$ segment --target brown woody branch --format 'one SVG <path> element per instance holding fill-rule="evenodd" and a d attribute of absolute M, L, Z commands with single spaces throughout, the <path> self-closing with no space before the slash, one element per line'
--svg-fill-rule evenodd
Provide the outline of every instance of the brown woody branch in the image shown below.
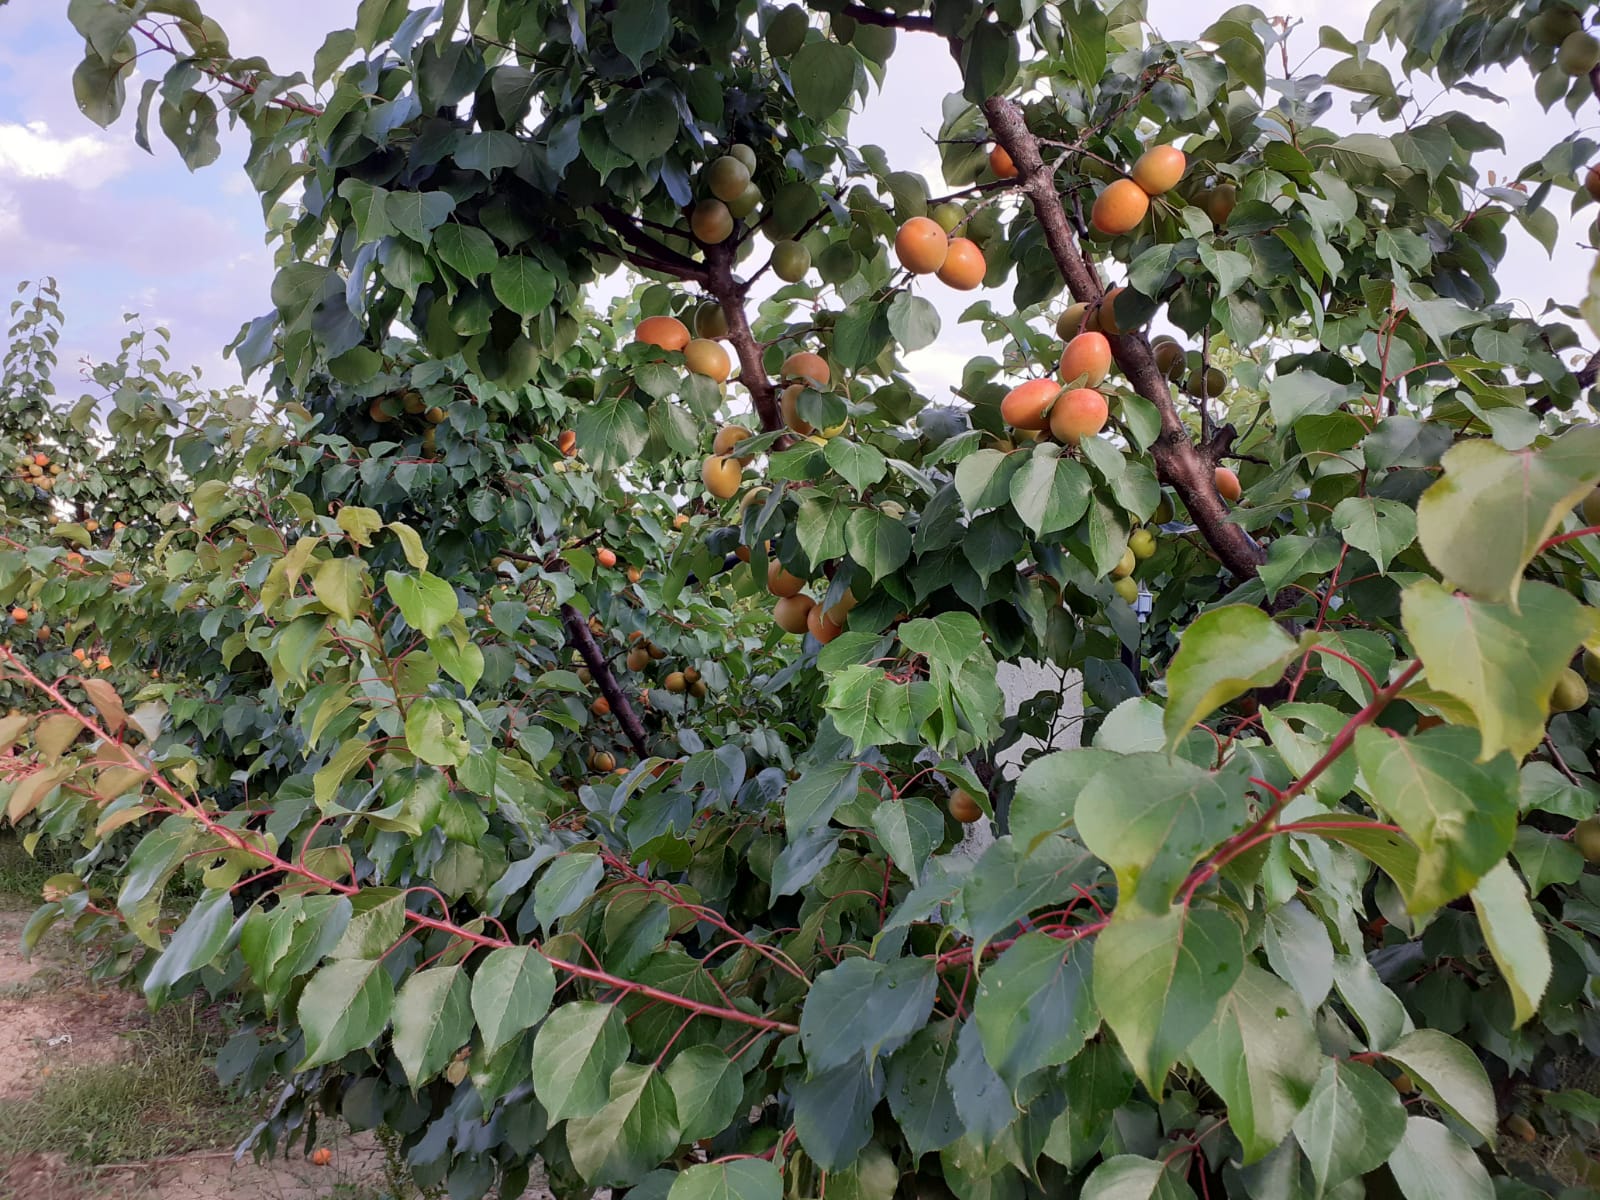
<path fill-rule="evenodd" d="M 703 267 L 685 254 L 668 246 L 644 231 L 632 217 L 611 205 L 599 204 L 595 210 L 621 239 L 630 245 L 644 258 L 650 260 L 650 269 L 673 275 L 681 279 L 707 285 L 707 273 Z"/>
<path fill-rule="evenodd" d="M 784 427 L 776 391 L 762 364 L 760 347 L 754 338 L 744 308 L 744 301 L 748 286 L 737 280 L 733 273 L 733 248 L 727 241 L 706 248 L 706 266 L 704 284 L 723 309 L 728 325 L 728 340 L 734 347 L 740 366 L 739 378 L 749 393 L 763 432 L 776 432 Z"/>
<path fill-rule="evenodd" d="M 639 756 L 644 758 L 649 753 L 647 740 L 642 724 L 616 679 L 611 667 L 582 614 L 570 604 L 562 604 L 560 613 L 570 643 L 584 659 L 594 681 L 598 684 L 623 732 Z"/>
<path fill-rule="evenodd" d="M 210 67 L 197 66 L 201 73 L 217 82 L 234 89 L 246 96 L 254 96 L 258 90 L 256 85 Z M 136 23 L 132 29 L 150 42 L 152 46 L 171 55 L 176 59 L 190 59 L 191 55 L 182 52 L 170 41 L 142 23 Z M 323 115 L 323 110 L 286 97 L 273 97 L 266 102 L 270 105 L 314 117 Z"/>
<path fill-rule="evenodd" d="M 1228 520 L 1226 507 L 1214 484 L 1215 461 L 1209 449 L 1198 448 L 1191 439 L 1156 363 L 1148 339 L 1142 332 L 1109 336 L 1116 362 L 1136 391 L 1155 405 L 1160 417 L 1160 433 L 1151 451 L 1159 474 L 1179 495 L 1205 539 L 1230 571 L 1241 578 L 1254 576 L 1266 555 L 1245 530 Z M 993 133 L 1017 166 L 1022 191 L 1028 196 L 1059 270 L 1074 300 L 1095 303 L 1105 292 L 1097 274 L 1084 259 L 1055 187 L 1052 170 L 1042 161 L 1037 140 L 1028 129 L 1020 108 L 1004 97 L 992 97 L 981 105 Z"/>

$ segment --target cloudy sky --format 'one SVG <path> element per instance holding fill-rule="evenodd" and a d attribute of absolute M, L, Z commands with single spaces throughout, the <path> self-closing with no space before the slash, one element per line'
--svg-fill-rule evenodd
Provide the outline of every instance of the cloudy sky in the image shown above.
<path fill-rule="evenodd" d="M 219 352 L 243 323 L 266 309 L 272 271 L 258 201 L 240 167 L 244 139 L 226 140 L 220 161 L 193 175 L 158 136 L 153 157 L 133 145 L 131 115 L 110 131 L 99 130 L 77 112 L 69 79 L 82 50 L 60 0 L 10 0 L 0 12 L 0 274 L 9 281 L 55 275 L 69 320 L 63 347 L 65 361 L 114 355 L 124 312 L 171 327 L 177 360 L 197 364 L 219 385 L 238 381 L 237 369 Z M 884 145 L 897 166 L 924 172 L 936 189 L 940 184 L 932 143 L 942 95 L 960 86 L 950 58 L 936 38 L 902 35 L 884 93 L 875 95 L 854 125 L 856 140 Z M 236 53 L 263 55 L 279 72 L 306 71 L 325 31 L 353 20 L 355 0 L 207 0 L 205 7 L 228 31 Z M 1507 98 L 1506 105 L 1448 95 L 1435 104 L 1462 107 L 1504 132 L 1516 158 L 1483 162 L 1505 173 L 1573 129 L 1564 108 L 1545 115 L 1533 98 L 1531 76 L 1520 70 L 1481 81 Z M 1539 313 L 1550 296 L 1571 304 L 1581 297 L 1590 256 L 1579 248 L 1581 223 L 1565 227 L 1553 260 L 1513 225 L 1513 248 L 1502 276 L 1506 294 Z M 957 329 L 954 316 L 973 299 L 934 285 L 926 292 L 945 312 L 945 337 L 912 361 L 919 384 L 941 392 L 980 345 L 973 331 Z M 1317 69 L 1317 26 L 1327 23 L 1358 36 L 1367 8 L 1328 0 L 1264 0 L 1264 11 L 1305 21 L 1290 41 L 1297 72 Z M 1227 0 L 1151 0 L 1152 23 L 1168 38 L 1193 37 L 1231 5 Z M 1341 98 L 1327 121 L 1347 129 L 1356 127 Z M 1418 95 L 1429 101 L 1438 89 L 1425 84 Z M 64 394 L 76 394 L 69 379 L 60 380 Z M 127 90 L 136 97 L 140 77 Z"/>

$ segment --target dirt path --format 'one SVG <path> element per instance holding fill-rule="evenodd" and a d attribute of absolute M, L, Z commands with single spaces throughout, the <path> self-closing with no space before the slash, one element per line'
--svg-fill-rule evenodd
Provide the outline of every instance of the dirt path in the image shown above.
<path fill-rule="evenodd" d="M 14 1113 L 51 1083 L 89 1067 L 114 1067 L 131 1059 L 135 1039 L 150 1023 L 142 998 L 123 989 L 98 987 L 88 980 L 63 938 L 49 935 L 31 961 L 20 952 L 20 935 L 29 913 L 12 897 L 0 895 L 0 1113 Z M 335 1134 L 332 1122 L 323 1122 L 334 1162 L 317 1168 L 300 1154 L 258 1166 L 250 1161 L 234 1165 L 231 1145 L 152 1162 L 83 1164 L 60 1151 L 0 1154 L 0 1200 L 382 1200 L 383 1154 L 371 1138 Z M 196 1060 L 196 1073 L 210 1069 Z"/>

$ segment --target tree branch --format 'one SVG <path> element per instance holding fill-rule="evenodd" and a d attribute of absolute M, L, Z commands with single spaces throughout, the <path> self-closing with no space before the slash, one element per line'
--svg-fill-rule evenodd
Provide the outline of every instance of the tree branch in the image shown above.
<path fill-rule="evenodd" d="M 880 11 L 858 3 L 846 3 L 841 11 L 862 24 L 922 32 L 938 32 L 933 17 L 926 15 L 905 15 Z"/>
<path fill-rule="evenodd" d="M 1202 534 L 1229 571 L 1242 578 L 1252 577 L 1265 559 L 1265 553 L 1243 528 L 1230 522 L 1213 478 L 1214 465 L 1192 442 L 1156 363 L 1148 340 L 1143 333 L 1109 335 L 1115 360 L 1136 391 L 1155 405 L 1160 417 L 1160 432 L 1152 450 L 1159 476 L 1176 490 Z M 1083 257 L 1054 184 L 1053 175 L 1042 159 L 1037 141 L 1028 129 L 1020 109 L 1005 97 L 991 97 L 981 105 L 992 131 L 1017 166 L 1023 192 L 1028 196 L 1056 264 L 1075 301 L 1096 302 L 1105 294 L 1101 280 Z"/>
<path fill-rule="evenodd" d="M 658 265 L 649 268 L 674 275 L 682 279 L 699 283 L 704 286 L 708 283 L 706 270 L 687 255 L 666 245 L 648 234 L 627 214 L 609 204 L 599 204 L 595 209 L 609 227 L 644 256 Z"/>
<path fill-rule="evenodd" d="M 563 604 L 559 612 L 568 634 L 568 641 L 582 656 L 624 733 L 639 756 L 644 757 L 649 753 L 648 744 L 642 724 L 616 679 L 586 620 L 571 604 Z"/>
<path fill-rule="evenodd" d="M 247 96 L 254 96 L 258 90 L 257 86 L 246 81 L 225 74 L 218 70 L 197 64 L 197 69 L 206 76 Z M 160 36 L 142 23 L 136 23 L 132 29 L 150 42 L 152 46 L 165 52 L 180 60 L 191 59 L 192 55 L 179 51 L 171 41 Z M 267 104 L 314 117 L 322 116 L 323 110 L 292 99 L 272 97 Z"/>
<path fill-rule="evenodd" d="M 776 392 L 762 365 L 760 349 L 752 334 L 744 308 L 747 285 L 741 284 L 733 274 L 733 248 L 726 242 L 706 248 L 706 267 L 704 285 L 722 307 L 728 323 L 728 339 L 734 348 L 740 365 L 739 378 L 749 393 L 763 432 L 775 432 L 785 428 Z"/>

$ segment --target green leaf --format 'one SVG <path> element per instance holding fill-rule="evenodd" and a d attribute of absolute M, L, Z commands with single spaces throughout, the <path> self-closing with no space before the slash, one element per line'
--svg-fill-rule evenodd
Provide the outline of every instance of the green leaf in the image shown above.
<path fill-rule="evenodd" d="M 910 1041 L 892 1056 L 887 1065 L 887 1082 L 890 1107 L 913 1154 L 918 1155 L 941 1149 L 961 1137 L 964 1126 L 956 1107 L 950 1072 L 955 1061 L 958 1025 L 954 1019 L 946 1018 L 931 1023 L 917 1032 Z"/>
<path fill-rule="evenodd" d="M 1028 850 L 1045 834 L 1064 830 L 1074 822 L 1077 799 L 1084 785 L 1102 769 L 1120 757 L 1108 751 L 1084 748 L 1047 754 L 1035 759 L 1022 770 L 1015 785 L 1009 815 L 1009 831 L 1020 846 Z"/>
<path fill-rule="evenodd" d="M 1595 610 L 1582 605 L 1568 592 L 1545 583 L 1529 583 L 1523 588 L 1520 613 L 1506 604 L 1477 600 L 1422 578 L 1406 588 L 1401 597 L 1402 624 L 1424 666 L 1428 686 L 1460 700 L 1472 711 L 1482 738 L 1481 756 L 1487 759 L 1505 749 L 1520 760 L 1542 742 L 1550 699 L 1559 677 L 1580 644 L 1597 631 Z"/>
<path fill-rule="evenodd" d="M 881 480 L 887 472 L 887 461 L 879 451 L 870 445 L 852 441 L 843 437 L 836 437 L 829 440 L 824 450 L 824 457 L 832 468 L 845 479 L 859 492 L 864 492 L 867 488 Z"/>
<path fill-rule="evenodd" d="M 1406 1110 L 1393 1086 L 1373 1068 L 1362 1063 L 1326 1058 L 1308 1100 L 1295 1120 L 1293 1130 L 1319 1187 L 1327 1193 L 1383 1164 L 1405 1134 Z"/>
<path fill-rule="evenodd" d="M 721 1133 L 734 1122 L 743 1098 L 744 1083 L 738 1064 L 732 1062 L 723 1050 L 714 1046 L 693 1046 L 676 1055 L 666 1067 L 665 1076 L 673 1091 L 683 1142 L 690 1143 Z"/>
<path fill-rule="evenodd" d="M 1080 1200 L 1194 1200 L 1194 1193 L 1184 1179 L 1185 1169 L 1165 1160 L 1157 1160 L 1129 1154 L 1110 1157 L 1101 1162 L 1089 1176 L 1079 1194 Z"/>
<path fill-rule="evenodd" d="M 940 330 L 940 319 L 938 311 L 931 301 L 908 292 L 898 292 L 890 303 L 888 311 L 888 325 L 891 333 L 904 352 L 913 352 L 930 346 L 937 340 Z"/>
<path fill-rule="evenodd" d="M 209 964 L 224 947 L 235 924 L 231 893 L 224 889 L 208 893 L 192 907 L 146 975 L 143 984 L 144 993 L 154 1008 L 163 1003 L 172 987 L 190 974 Z"/>
<path fill-rule="evenodd" d="M 1310 1018 L 1291 987 L 1268 972 L 1248 963 L 1212 1021 L 1191 1043 L 1187 1055 L 1227 1106 L 1229 1126 L 1240 1141 L 1245 1165 L 1261 1159 L 1286 1138 L 1318 1081 L 1321 1052 Z"/>
<path fill-rule="evenodd" d="M 471 745 L 464 735 L 460 707 L 455 701 L 426 697 L 412 702 L 405 719 L 405 736 L 407 747 L 418 759 L 433 766 L 454 767 L 464 762 L 471 751 Z"/>
<path fill-rule="evenodd" d="M 1231 918 L 1215 909 L 1179 906 L 1162 915 L 1119 914 L 1099 936 L 1095 945 L 1093 987 L 1106 1022 L 1117 1038 L 1140 1080 L 1159 1099 L 1168 1070 L 1212 1020 L 1243 968 L 1244 950 L 1239 927 Z"/>
<path fill-rule="evenodd" d="M 1467 893 L 1484 874 L 1505 856 L 1511 845 L 1516 825 L 1518 782 L 1514 760 L 1502 753 L 1484 766 L 1478 762 L 1479 739 L 1473 731 L 1445 725 L 1403 739 L 1369 726 L 1357 731 L 1355 746 L 1357 759 L 1373 805 L 1403 830 L 1419 851 L 1415 883 L 1405 891 L 1409 911 L 1424 913 Z"/>
<path fill-rule="evenodd" d="M 1421 1091 L 1437 1104 L 1492 1144 L 1496 1135 L 1496 1108 L 1492 1087 L 1486 1071 L 1478 1057 L 1467 1045 L 1434 1029 L 1417 1029 L 1407 1034 L 1384 1052 L 1387 1058 L 1405 1068 Z"/>
<path fill-rule="evenodd" d="M 618 1187 L 630 1185 L 670 1155 L 679 1143 L 679 1128 L 673 1091 L 661 1072 L 649 1065 L 623 1062 L 611 1075 L 608 1102 L 592 1116 L 573 1117 L 566 1126 L 566 1142 L 573 1164 L 588 1183 Z"/>
<path fill-rule="evenodd" d="M 474 281 L 495 267 L 500 257 L 492 237 L 476 226 L 451 223 L 443 226 L 434 233 L 433 243 L 435 251 L 444 262 L 467 279 Z"/>
<path fill-rule="evenodd" d="M 1425 554 L 1447 581 L 1482 600 L 1504 602 L 1516 609 L 1523 570 L 1572 508 L 1600 481 L 1600 425 L 1575 426 L 1540 449 L 1505 450 L 1487 440 L 1462 441 L 1441 458 L 1444 475 L 1424 492 L 1417 506 L 1418 537 Z"/>
<path fill-rule="evenodd" d="M 430 243 L 433 231 L 445 222 L 455 208 L 455 200 L 449 193 L 442 191 L 398 191 L 388 193 L 384 200 L 384 215 L 392 226 L 400 233 L 425 247 Z"/>
<path fill-rule="evenodd" d="M 1068 900 L 1101 872 L 1091 854 L 1065 837 L 1049 834 L 1025 850 L 1008 834 L 991 844 L 968 875 L 962 889 L 962 912 L 965 928 L 979 948 L 1032 911 Z"/>
<path fill-rule="evenodd" d="M 627 1057 L 630 1043 L 623 1016 L 615 1004 L 578 1001 L 555 1007 L 540 1028 L 533 1045 L 532 1080 L 535 1093 L 551 1122 L 597 1113 L 607 1102 L 611 1075 Z"/>
<path fill-rule="evenodd" d="M 811 1077 L 863 1057 L 868 1060 L 894 1052 L 926 1023 L 937 989 L 937 978 L 932 961 L 913 957 L 882 962 L 856 957 L 815 977 L 800 1017 L 800 1041 Z"/>
<path fill-rule="evenodd" d="M 1119 757 L 1084 784 L 1076 804 L 1077 831 L 1085 846 L 1115 871 L 1122 904 L 1163 915 L 1196 862 L 1248 820 L 1248 810 L 1240 776 L 1210 772 L 1187 761 L 1155 752 L 1138 752 Z"/>
<path fill-rule="evenodd" d="M 1416 539 L 1417 521 L 1414 511 L 1408 506 L 1394 501 L 1361 497 L 1351 497 L 1339 502 L 1332 514 L 1332 526 L 1342 534 L 1349 545 L 1370 555 L 1381 572 L 1386 572 L 1392 559 Z"/>
<path fill-rule="evenodd" d="M 1299 651 L 1297 644 L 1265 611 L 1250 605 L 1231 605 L 1205 611 L 1185 629 L 1167 675 L 1168 703 L 1162 720 L 1169 750 L 1176 747 L 1188 731 L 1216 709 L 1256 687 L 1264 687 L 1276 682 Z"/>
<path fill-rule="evenodd" d="M 383 527 L 382 517 L 376 510 L 353 505 L 341 506 L 336 515 L 336 523 L 352 540 L 364 547 L 372 546 L 371 536 L 379 529 Z"/>
<path fill-rule="evenodd" d="M 414 576 L 392 570 L 385 573 L 385 584 L 389 595 L 400 609 L 407 623 L 430 639 L 436 637 L 443 626 L 456 617 L 459 610 L 459 604 L 455 591 L 448 582 L 423 570 Z"/>
<path fill-rule="evenodd" d="M 645 58 L 664 44 L 671 26 L 671 11 L 667 0 L 620 0 L 612 17 L 613 38 L 616 49 L 626 56 L 637 68 L 642 66 Z"/>
<path fill-rule="evenodd" d="M 534 258 L 524 255 L 509 255 L 498 260 L 492 269 L 490 280 L 495 296 L 508 308 L 525 318 L 540 314 L 550 305 L 555 293 L 555 279 L 545 267 Z"/>
<path fill-rule="evenodd" d="M 1010 498 L 1013 507 L 1025 525 L 1037 535 L 1041 536 L 1069 528 L 1080 520 L 1088 509 L 1092 486 L 1088 472 L 1073 459 L 1059 456 L 1058 447 L 1042 444 L 1010 478 Z"/>
<path fill-rule="evenodd" d="M 396 534 L 401 542 L 403 551 L 409 565 L 420 571 L 425 571 L 429 561 L 427 553 L 422 547 L 419 535 L 406 524 L 396 521 L 388 523 L 387 528 Z"/>
<path fill-rule="evenodd" d="M 679 136 L 680 120 L 672 97 L 659 87 L 649 86 L 625 92 L 606 106 L 603 119 L 605 133 L 611 147 L 632 159 L 634 163 L 647 167 L 654 163 L 668 151 Z"/>
<path fill-rule="evenodd" d="M 366 606 L 366 565 L 361 559 L 351 556 L 327 559 L 320 562 L 312 574 L 312 587 L 317 599 L 335 615 L 347 621 L 353 620 Z"/>
<path fill-rule="evenodd" d="M 536 920 L 549 932 L 556 921 L 576 911 L 592 895 L 604 876 L 604 863 L 598 853 L 568 852 L 555 859 L 540 878 L 534 889 L 534 912 Z"/>
<path fill-rule="evenodd" d="M 305 1055 L 295 1069 L 301 1071 L 336 1061 L 354 1050 L 371 1047 L 387 1028 L 395 1003 L 394 986 L 381 959 L 339 959 L 325 965 L 306 983 L 297 1005 L 297 1020 L 305 1035 Z"/>
<path fill-rule="evenodd" d="M 884 847 L 895 863 L 914 883 L 918 881 L 929 855 L 943 841 L 945 828 L 944 814 L 930 802 L 920 797 L 908 796 L 896 801 L 887 799 L 873 807 L 872 824 Z"/>
<path fill-rule="evenodd" d="M 817 766 L 802 772 L 800 778 L 789 784 L 784 795 L 785 832 L 791 842 L 827 825 L 836 809 L 855 798 L 860 788 L 861 767 L 856 763 L 840 760 Z"/>
<path fill-rule="evenodd" d="M 414 1091 L 439 1073 L 471 1035 L 473 1020 L 467 977 L 459 965 L 417 971 L 406 980 L 395 998 L 393 1013 L 393 1043 L 395 1055 Z"/>
<path fill-rule="evenodd" d="M 1583 874 L 1584 860 L 1580 852 L 1568 841 L 1556 835 L 1525 825 L 1518 825 L 1512 853 L 1520 870 L 1527 880 L 1528 891 L 1534 896 L 1552 884 L 1572 884 Z"/>
<path fill-rule="evenodd" d="M 692 1166 L 676 1176 L 667 1195 L 667 1200 L 782 1200 L 782 1178 L 776 1166 L 767 1160 L 755 1158 L 736 1158 Z"/>
<path fill-rule="evenodd" d="M 572 424 L 586 459 L 597 471 L 611 471 L 637 458 L 644 448 L 648 437 L 648 429 L 644 412 L 631 397 L 613 394 L 581 408 Z"/>
<path fill-rule="evenodd" d="M 866 570 L 874 583 L 896 570 L 906 562 L 911 553 L 912 535 L 903 523 L 874 509 L 862 508 L 851 512 L 846 525 L 846 544 L 851 560 Z"/>
<path fill-rule="evenodd" d="M 814 568 L 830 559 L 843 557 L 847 551 L 845 533 L 851 510 L 848 505 L 815 489 L 809 489 L 800 505 L 795 524 L 795 533 L 809 564 Z"/>
<path fill-rule="evenodd" d="M 1514 1027 L 1520 1027 L 1535 1014 L 1551 977 L 1552 965 L 1545 932 L 1534 915 L 1524 885 L 1508 862 L 1502 861 L 1485 874 L 1471 891 L 1471 898 L 1483 935 L 1509 989 L 1514 1005 Z"/>
<path fill-rule="evenodd" d="M 825 121 L 840 109 L 850 97 L 859 60 L 855 52 L 848 47 L 830 40 L 808 41 L 796 51 L 790 61 L 790 78 L 797 103 L 804 114 L 818 122 Z"/>
<path fill-rule="evenodd" d="M 1424 1117 L 1415 1116 L 1408 1119 L 1404 1137 L 1387 1162 L 1406 1200 L 1495 1200 L 1497 1190 L 1477 1154 L 1458 1136 L 1441 1123 Z"/>
<path fill-rule="evenodd" d="M 470 640 L 458 641 L 453 635 L 430 640 L 428 645 L 429 651 L 442 669 L 450 676 L 462 684 L 465 694 L 469 695 L 483 677 L 485 666 L 484 655 L 477 645 Z"/>
<path fill-rule="evenodd" d="M 1090 982 L 1092 949 L 1082 943 L 1071 945 L 1042 933 L 1023 934 L 982 974 L 973 1012 L 988 1062 L 1015 1093 L 1026 1076 L 1039 1069 L 1071 1061 L 1098 1027 L 1101 1018 L 1092 998 Z"/>
<path fill-rule="evenodd" d="M 555 982 L 553 972 L 544 956 L 530 946 L 509 946 L 493 950 L 478 968 L 472 980 L 471 1003 L 473 1016 L 482 1033 L 485 1050 L 491 1055 L 525 1029 L 530 1028 L 544 1017 L 554 993 Z"/>

